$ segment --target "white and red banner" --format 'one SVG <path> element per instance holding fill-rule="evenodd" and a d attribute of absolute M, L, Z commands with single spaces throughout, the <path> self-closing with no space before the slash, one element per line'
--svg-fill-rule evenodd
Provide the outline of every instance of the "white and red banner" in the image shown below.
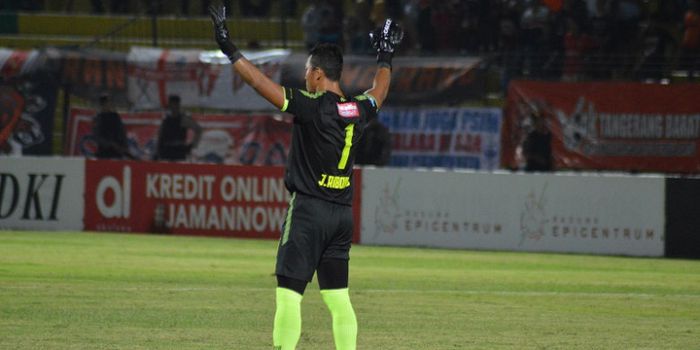
<path fill-rule="evenodd" d="M 58 88 L 58 84 L 44 55 L 38 50 L 23 51 L 0 48 L 0 155 L 48 155 L 52 154 L 54 115 Z"/>
<path fill-rule="evenodd" d="M 667 85 L 619 82 L 591 83 L 562 83 L 523 81 L 515 81 L 510 84 L 503 131 L 503 164 L 510 168 L 521 168 L 523 164 L 521 153 L 523 140 L 531 128 L 533 116 L 544 118 L 552 133 L 552 153 L 556 169 L 576 169 L 642 171 L 673 173 L 697 173 L 700 169 L 700 84 L 677 84 Z"/>
<path fill-rule="evenodd" d="M 0 229 L 49 230 L 82 230 L 85 162 L 84 158 L 68 158 L 34 157 L 22 156 L 24 157 L 0 157 Z"/>
<path fill-rule="evenodd" d="M 460 168 L 493 170 L 498 168 L 500 160 L 501 110 L 494 108 L 387 108 L 380 111 L 379 120 L 388 127 L 392 138 L 391 145 L 392 150 L 390 162 L 390 166 L 407 167 L 427 167 Z"/>
<path fill-rule="evenodd" d="M 227 58 L 217 51 L 206 51 L 190 49 L 169 49 L 138 47 L 132 47 L 127 57 L 127 85 L 128 99 L 136 109 L 158 109 L 166 107 L 168 95 L 180 95 L 183 106 L 235 110 L 272 110 L 276 108 L 261 97 L 236 74 Z M 254 52 L 244 52 L 245 57 L 260 68 L 272 81 L 280 82 L 282 64 L 290 54 L 290 50 L 267 50 Z"/>
<path fill-rule="evenodd" d="M 664 177 L 601 176 L 591 175 L 543 175 L 421 171 L 397 169 L 363 169 L 362 220 L 362 243 L 370 244 L 520 251 L 537 251 L 646 256 L 662 256 L 664 252 Z"/>
<path fill-rule="evenodd" d="M 132 232 L 150 232 L 174 234 L 263 238 L 278 238 L 286 215 L 290 196 L 284 184 L 284 167 L 234 166 L 179 163 L 87 160 L 86 167 L 85 208 L 85 230 Z M 356 170 L 355 221 L 359 228 L 359 212 L 361 176 Z M 357 229 L 355 241 L 360 236 Z"/>
<path fill-rule="evenodd" d="M 243 114 L 225 115 L 193 114 L 193 118 L 199 123 L 203 130 L 202 137 L 198 147 L 192 150 L 190 161 L 195 162 L 241 165 L 285 165 L 288 150 L 291 143 L 291 117 L 283 114 L 255 114 L 251 115 Z M 135 112 L 120 114 L 125 125 L 130 152 L 139 159 L 151 160 L 155 151 L 159 127 L 163 117 L 163 112 Z M 72 109 L 68 125 L 65 151 L 66 155 L 79 155 L 92 156 L 96 150 L 92 135 L 93 119 L 96 111 L 89 109 Z"/>
<path fill-rule="evenodd" d="M 37 67 L 39 56 L 39 50 L 28 50 L 30 51 L 8 49 L 0 47 L 0 76 L 4 79 L 21 76 L 33 72 Z"/>

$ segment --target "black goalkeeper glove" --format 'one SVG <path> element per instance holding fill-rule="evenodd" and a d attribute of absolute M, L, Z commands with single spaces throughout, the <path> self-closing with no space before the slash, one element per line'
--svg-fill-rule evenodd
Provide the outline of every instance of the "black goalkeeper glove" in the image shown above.
<path fill-rule="evenodd" d="M 222 4 L 217 2 L 209 6 L 209 12 L 214 25 L 215 39 L 220 49 L 229 59 L 233 63 L 234 63 L 243 56 L 238 49 L 232 42 L 226 24 L 225 6 Z"/>
<path fill-rule="evenodd" d="M 391 63 L 395 50 L 401 42 L 404 34 L 403 29 L 399 26 L 391 19 L 386 19 L 382 26 L 369 33 L 371 44 L 378 51 L 377 61 L 380 66 L 391 68 Z"/>

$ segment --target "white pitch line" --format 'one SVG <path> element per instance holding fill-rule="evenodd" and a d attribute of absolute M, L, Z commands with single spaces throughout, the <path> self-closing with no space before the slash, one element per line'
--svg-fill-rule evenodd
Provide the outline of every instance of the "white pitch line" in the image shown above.
<path fill-rule="evenodd" d="M 599 297 L 626 297 L 649 298 L 661 297 L 665 298 L 669 297 L 686 298 L 700 298 L 700 294 L 663 294 L 619 292 L 570 292 L 524 291 L 475 290 L 443 290 L 439 289 L 419 290 L 393 290 L 371 289 L 368 290 L 358 289 L 353 291 L 360 294 L 363 292 L 374 293 L 422 293 L 445 294 L 472 295 L 492 295 L 515 296 L 566 296 Z"/>
<path fill-rule="evenodd" d="M 351 293 L 356 294 L 370 293 L 375 294 L 391 294 L 395 293 L 408 294 L 441 294 L 464 295 L 491 295 L 514 296 L 569 296 L 592 297 L 620 297 L 624 298 L 628 297 L 643 298 L 700 298 L 700 294 L 651 293 L 621 292 L 569 292 L 563 291 L 559 292 L 539 291 L 514 291 L 492 290 L 466 290 L 432 289 L 415 290 L 405 289 L 370 289 L 354 288 L 350 287 Z M 274 287 L 267 288 L 255 287 L 159 287 L 125 287 L 121 288 L 107 287 L 99 289 L 108 289 L 114 291 L 160 291 L 181 292 L 227 290 L 234 292 L 270 292 L 274 290 Z M 41 289 L 46 287 L 37 285 L 24 286 L 0 285 L 0 290 L 5 289 Z M 56 289 L 55 284 L 51 288 Z"/>

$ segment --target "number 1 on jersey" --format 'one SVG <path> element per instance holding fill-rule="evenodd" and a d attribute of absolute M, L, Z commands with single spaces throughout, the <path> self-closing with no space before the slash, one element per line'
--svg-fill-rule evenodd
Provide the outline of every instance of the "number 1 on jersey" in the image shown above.
<path fill-rule="evenodd" d="M 354 124 L 348 124 L 345 128 L 345 144 L 342 153 L 341 158 L 338 165 L 338 169 L 344 170 L 346 168 L 348 159 L 350 154 L 350 150 L 352 146 L 352 141 L 354 130 Z"/>

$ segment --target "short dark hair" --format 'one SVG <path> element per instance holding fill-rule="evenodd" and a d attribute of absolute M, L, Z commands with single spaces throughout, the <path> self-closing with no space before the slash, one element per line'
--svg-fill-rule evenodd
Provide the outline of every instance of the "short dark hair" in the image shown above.
<path fill-rule="evenodd" d="M 179 95 L 178 95 L 172 94 L 174 95 L 169 95 L 168 98 L 169 103 L 178 103 L 178 105 L 181 101 L 181 99 Z"/>
<path fill-rule="evenodd" d="M 339 81 L 342 73 L 343 63 L 343 56 L 342 49 L 337 44 L 321 43 L 312 48 L 309 54 L 311 58 L 310 63 L 312 67 L 317 67 L 323 70 L 325 74 L 330 80 Z"/>

